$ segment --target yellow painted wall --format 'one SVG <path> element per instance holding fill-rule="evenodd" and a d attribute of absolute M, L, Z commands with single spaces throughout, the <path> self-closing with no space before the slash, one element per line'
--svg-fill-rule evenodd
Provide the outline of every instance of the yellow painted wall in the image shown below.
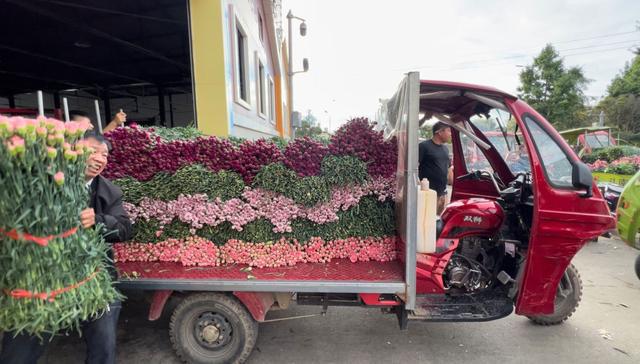
<path fill-rule="evenodd" d="M 190 32 L 191 40 L 192 68 L 194 91 L 195 117 L 197 121 L 198 129 L 208 135 L 228 136 L 230 132 L 227 110 L 224 45 L 223 40 L 223 20 L 221 2 L 217 0 L 189 0 Z"/>

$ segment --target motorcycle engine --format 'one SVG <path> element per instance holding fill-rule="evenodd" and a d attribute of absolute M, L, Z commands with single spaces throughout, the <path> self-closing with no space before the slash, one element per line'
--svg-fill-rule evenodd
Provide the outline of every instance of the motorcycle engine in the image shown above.
<path fill-rule="evenodd" d="M 458 248 L 453 254 L 443 273 L 444 283 L 446 289 L 451 292 L 468 293 L 489 287 L 492 275 L 491 272 L 495 263 L 495 259 L 487 253 L 484 246 L 493 245 L 486 239 L 472 237 L 463 239 Z"/>

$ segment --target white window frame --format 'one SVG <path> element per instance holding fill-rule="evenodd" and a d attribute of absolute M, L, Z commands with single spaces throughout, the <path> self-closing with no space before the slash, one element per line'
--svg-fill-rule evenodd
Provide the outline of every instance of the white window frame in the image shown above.
<path fill-rule="evenodd" d="M 249 78 L 248 36 L 244 26 L 238 17 L 234 16 L 233 32 L 234 56 L 233 62 L 234 66 L 234 101 L 238 104 L 248 109 L 251 109 L 251 96 Z M 245 98 L 242 98 L 240 80 L 241 78 L 240 71 L 241 66 L 244 70 L 243 80 L 245 87 Z M 242 53 L 245 57 L 240 61 L 240 54 L 238 34 L 242 34 L 243 42 Z"/>
<path fill-rule="evenodd" d="M 258 115 L 262 118 L 267 120 L 267 111 L 266 88 L 266 70 L 264 64 L 260 59 L 257 52 L 255 52 L 256 66 L 256 77 L 257 111 Z"/>
<path fill-rule="evenodd" d="M 268 85 L 269 101 L 268 105 L 269 109 L 269 121 L 273 124 L 275 124 L 275 118 L 276 120 L 275 113 L 276 115 L 275 98 L 275 88 L 273 78 L 269 76 L 268 81 Z"/>

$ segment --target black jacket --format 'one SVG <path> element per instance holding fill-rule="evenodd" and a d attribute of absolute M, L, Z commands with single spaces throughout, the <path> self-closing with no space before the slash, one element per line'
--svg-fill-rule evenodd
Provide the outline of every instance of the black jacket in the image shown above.
<path fill-rule="evenodd" d="M 96 176 L 93 180 L 90 186 L 90 194 L 89 207 L 93 208 L 95 212 L 95 218 L 96 224 L 104 224 L 104 237 L 106 241 L 111 243 L 125 241 L 131 239 L 133 234 L 132 225 L 128 215 L 123 207 L 122 200 L 122 192 L 120 188 L 102 176 Z"/>
<path fill-rule="evenodd" d="M 103 224 L 103 235 L 107 243 L 120 242 L 131 239 L 133 235 L 132 225 L 128 215 L 123 207 L 122 200 L 122 192 L 120 188 L 102 176 L 96 176 L 91 183 L 90 188 L 90 195 L 89 206 L 94 209 L 96 224 Z M 108 262 L 107 267 L 113 279 L 116 280 L 117 276 L 115 268 L 111 262 Z M 113 260 L 113 252 L 109 248 L 108 253 L 109 260 Z"/>

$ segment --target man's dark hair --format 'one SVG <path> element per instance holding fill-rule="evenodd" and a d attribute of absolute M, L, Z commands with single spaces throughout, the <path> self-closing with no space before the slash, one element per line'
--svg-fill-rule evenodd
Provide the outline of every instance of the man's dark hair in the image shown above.
<path fill-rule="evenodd" d="M 432 134 L 434 135 L 441 130 L 450 127 L 446 124 L 441 122 L 438 122 L 434 124 L 432 128 Z"/>
<path fill-rule="evenodd" d="M 91 130 L 88 131 L 84 133 L 83 139 L 89 139 L 91 138 L 96 140 L 101 143 L 104 143 L 107 147 L 109 152 L 111 152 L 112 148 L 112 146 L 109 140 L 104 137 L 101 133 Z"/>
<path fill-rule="evenodd" d="M 83 111 L 79 110 L 73 110 L 69 111 L 69 116 L 72 121 L 76 116 L 81 117 L 86 117 L 90 119 L 90 118 L 89 114 Z"/>

